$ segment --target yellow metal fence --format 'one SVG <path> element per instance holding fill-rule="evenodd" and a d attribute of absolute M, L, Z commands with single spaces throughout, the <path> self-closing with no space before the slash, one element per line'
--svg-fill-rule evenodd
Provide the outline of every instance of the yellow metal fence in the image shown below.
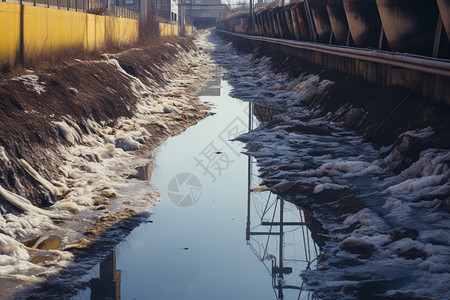
<path fill-rule="evenodd" d="M 44 7 L 63 10 L 79 12 L 87 12 L 91 13 L 118 17 L 135 19 L 139 19 L 139 7 L 135 5 L 135 9 L 130 9 L 112 4 L 108 6 L 99 1 L 93 0 L 0 0 L 2 2 L 32 6 Z"/>
<path fill-rule="evenodd" d="M 167 23 L 164 23 L 160 22 L 159 25 L 159 32 L 160 36 L 179 36 L 180 26 L 176 24 Z M 192 34 L 194 30 L 194 26 L 186 25 L 185 28 L 185 34 L 190 35 Z"/>
<path fill-rule="evenodd" d="M 110 43 L 117 45 L 131 44 L 137 41 L 139 36 L 139 27 L 138 20 L 126 18 L 121 18 L 60 10 L 43 7 L 14 4 L 0 2 L 0 65 L 13 65 L 19 60 L 28 61 L 60 51 L 76 48 L 90 50 L 99 49 Z"/>

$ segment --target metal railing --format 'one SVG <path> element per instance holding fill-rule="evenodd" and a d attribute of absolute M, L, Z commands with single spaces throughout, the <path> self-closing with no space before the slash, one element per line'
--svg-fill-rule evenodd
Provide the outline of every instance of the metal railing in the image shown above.
<path fill-rule="evenodd" d="M 50 8 L 78 12 L 82 12 L 94 14 L 99 15 L 105 15 L 118 17 L 125 18 L 135 19 L 139 19 L 139 11 L 129 9 L 115 5 L 105 6 L 102 2 L 91 0 L 1 0 L 1 2 L 4 2 L 16 4 Z"/>

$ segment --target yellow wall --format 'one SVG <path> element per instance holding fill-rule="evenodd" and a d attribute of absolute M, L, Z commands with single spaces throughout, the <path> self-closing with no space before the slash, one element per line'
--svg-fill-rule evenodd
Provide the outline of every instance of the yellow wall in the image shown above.
<path fill-rule="evenodd" d="M 178 36 L 178 25 L 171 24 L 165 23 L 159 23 L 159 26 L 160 36 Z"/>
<path fill-rule="evenodd" d="M 84 47 L 84 41 L 86 34 L 86 25 L 84 13 L 75 13 L 68 11 L 57 10 L 40 7 L 24 6 L 24 55 L 26 59 L 32 59 L 47 54 L 49 54 L 60 49 L 67 49 L 77 47 Z"/>
<path fill-rule="evenodd" d="M 139 35 L 139 29 L 137 25 L 137 21 L 133 19 L 120 18 L 114 17 L 107 17 L 107 23 L 110 28 L 109 32 L 113 33 L 110 38 L 111 38 L 111 42 L 118 45 L 123 45 L 132 43 L 136 42 Z M 108 32 L 108 26 L 107 29 Z"/>
<path fill-rule="evenodd" d="M 20 32 L 20 6 L 15 4 L 4 3 L 0 3 L 0 65 L 5 64 L 13 65 L 15 61 L 17 54 L 19 50 Z"/>
<path fill-rule="evenodd" d="M 23 6 L 23 26 L 24 58 L 26 62 L 45 55 L 49 55 L 53 52 L 73 48 L 83 48 L 89 50 L 100 49 L 110 42 L 116 45 L 132 44 L 138 40 L 139 33 L 138 20 L 95 15 L 83 13 L 29 6 Z M 19 50 L 20 30 L 20 4 L 0 3 L 0 65 L 6 63 L 13 65 L 16 59 Z"/>
<path fill-rule="evenodd" d="M 179 26 L 177 25 L 165 23 L 159 23 L 159 26 L 160 36 L 178 36 L 179 34 Z M 192 26 L 185 26 L 185 32 L 187 35 L 191 35 L 193 33 L 194 29 L 194 27 Z"/>
<path fill-rule="evenodd" d="M 187 35 L 192 35 L 194 30 L 194 27 L 192 26 L 185 26 L 185 31 Z"/>

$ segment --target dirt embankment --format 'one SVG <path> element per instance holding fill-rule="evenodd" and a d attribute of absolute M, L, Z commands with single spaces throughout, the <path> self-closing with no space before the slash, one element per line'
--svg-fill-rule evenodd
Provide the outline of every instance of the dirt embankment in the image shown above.
<path fill-rule="evenodd" d="M 27 198 L 36 206 L 48 206 L 57 199 L 32 176 L 23 166 L 19 159 L 23 159 L 42 176 L 50 180 L 56 178 L 60 171 L 61 161 L 47 159 L 55 156 L 58 147 L 69 144 L 62 131 L 55 124 L 65 119 L 70 120 L 81 136 L 92 132 L 86 120 L 114 127 L 120 117 L 130 118 L 136 111 L 136 95 L 133 84 L 126 78 L 131 74 L 150 87 L 157 86 L 162 89 L 169 82 L 163 71 L 167 65 L 176 65 L 189 51 L 198 49 L 190 38 L 160 40 L 156 45 L 128 50 L 117 54 L 103 55 L 95 60 L 69 60 L 59 65 L 47 68 L 43 67 L 34 70 L 22 70 L 22 75 L 18 76 L 15 70 L 8 74 L 2 74 L 0 78 L 0 185 L 7 190 Z M 198 111 L 187 116 L 173 113 L 163 117 L 173 119 L 167 127 L 149 125 L 147 129 L 153 137 L 144 145 L 146 150 L 152 149 L 168 136 L 177 134 L 204 116 L 204 107 L 192 101 L 191 105 L 197 107 Z M 0 196 L 0 208 L 3 213 L 19 210 Z M 113 58 L 117 60 L 122 70 L 112 62 L 107 62 Z M 190 73 L 189 68 L 185 66 L 179 72 Z M 129 73 L 124 76 L 123 71 Z"/>

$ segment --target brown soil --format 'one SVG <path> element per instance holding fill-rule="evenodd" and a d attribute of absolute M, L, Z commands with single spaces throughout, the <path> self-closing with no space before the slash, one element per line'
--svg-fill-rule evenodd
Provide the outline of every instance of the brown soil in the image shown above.
<path fill-rule="evenodd" d="M 89 128 L 86 124 L 87 118 L 113 126 L 119 117 L 131 117 L 135 110 L 136 100 L 129 84 L 113 65 L 99 62 L 99 56 L 91 53 L 89 58 L 97 59 L 78 60 L 69 59 L 57 65 L 49 66 L 45 63 L 38 65 L 31 74 L 20 67 L 0 76 L 0 146 L 4 147 L 11 164 L 0 160 L 0 185 L 6 189 L 25 197 L 37 206 L 47 206 L 53 201 L 52 196 L 35 181 L 19 164 L 18 160 L 23 158 L 37 171 L 46 178 L 54 178 L 58 173 L 58 166 L 61 162 L 47 160 L 48 154 L 55 151 L 59 146 L 67 143 L 61 136 L 53 122 L 61 121 L 63 117 L 69 117 L 78 125 L 83 133 L 89 133 Z M 145 83 L 149 82 L 148 77 L 154 80 L 153 84 L 163 87 L 168 83 L 160 74 L 162 66 L 175 63 L 173 54 L 184 54 L 191 49 L 197 49 L 190 38 L 171 38 L 160 40 L 149 46 L 143 48 L 127 50 L 119 55 L 112 55 L 128 73 L 139 78 Z M 181 117 L 170 114 L 165 117 L 174 119 L 175 123 L 170 130 L 163 130 L 157 126 L 149 128 L 153 138 L 144 148 L 152 149 L 169 136 L 179 133 L 205 116 L 205 107 L 192 100 L 192 104 L 198 109 Z M 46 89 L 40 95 L 20 82 L 9 79 L 19 74 L 38 75 L 40 84 Z M 4 212 L 17 210 L 0 197 L 0 209 Z M 188 68 L 179 72 L 189 72 Z"/>

